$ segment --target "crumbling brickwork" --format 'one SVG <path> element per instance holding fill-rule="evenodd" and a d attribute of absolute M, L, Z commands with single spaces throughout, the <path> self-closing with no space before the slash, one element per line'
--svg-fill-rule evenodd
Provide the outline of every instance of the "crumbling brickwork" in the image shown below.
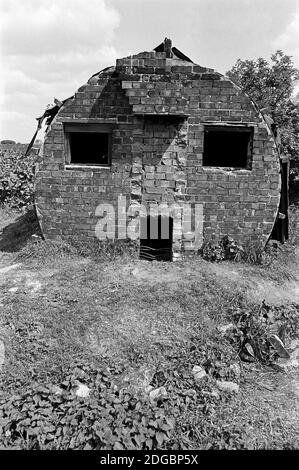
<path fill-rule="evenodd" d="M 95 75 L 62 106 L 47 133 L 37 176 L 36 191 L 36 202 L 44 235 L 50 238 L 79 236 L 95 237 L 95 228 L 97 223 L 96 208 L 100 203 L 112 203 L 116 207 L 117 225 L 122 226 L 122 215 L 117 212 L 117 199 L 119 195 L 127 196 L 127 204 L 142 203 L 146 205 L 152 202 L 203 204 L 203 236 L 205 240 L 218 240 L 226 234 L 242 243 L 255 240 L 265 243 L 271 232 L 277 213 L 280 196 L 279 158 L 273 137 L 262 116 L 248 97 L 227 78 L 218 73 L 177 57 L 167 49 L 163 52 L 146 52 L 116 60 L 116 65 Z M 204 129 L 207 125 L 248 127 L 253 128 L 252 155 L 249 167 L 241 169 L 203 166 Z M 106 167 L 69 164 L 65 128 L 66 123 L 86 124 L 109 130 L 111 134 L 111 165 Z M 192 240 L 174 239 L 174 252 L 178 253 L 184 248 L 192 248 Z"/>

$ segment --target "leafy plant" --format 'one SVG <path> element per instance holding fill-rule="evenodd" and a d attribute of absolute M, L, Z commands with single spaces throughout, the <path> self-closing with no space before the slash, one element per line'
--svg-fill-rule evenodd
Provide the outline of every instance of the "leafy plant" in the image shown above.
<path fill-rule="evenodd" d="M 283 341 L 293 338 L 298 334 L 299 320 L 299 306 L 295 304 L 280 306 L 268 305 L 263 301 L 259 309 L 253 307 L 249 308 L 232 308 L 229 317 L 235 321 L 235 329 L 228 330 L 227 337 L 240 353 L 244 353 L 248 358 L 248 352 L 254 358 L 263 362 L 271 362 L 273 358 L 277 357 L 276 351 L 271 346 L 269 339 L 272 334 L 277 334 L 282 337 Z"/>
<path fill-rule="evenodd" d="M 139 394 L 128 387 L 121 388 L 117 386 L 109 369 L 93 370 L 83 369 L 76 367 L 58 387 L 34 385 L 20 395 L 14 395 L 8 401 L 2 399 L 0 409 L 0 440 L 4 446 L 16 446 L 21 449 L 112 449 L 116 450 L 127 449 L 164 449 L 171 436 L 175 422 L 173 417 L 165 414 L 164 409 L 151 401 L 145 395 Z M 89 397 L 82 399 L 78 398 L 74 392 L 78 382 L 78 377 L 82 380 L 91 380 L 92 392 Z"/>
<path fill-rule="evenodd" d="M 228 260 L 239 262 L 247 262 L 253 264 L 261 264 L 265 262 L 266 258 L 266 252 L 264 248 L 260 244 L 256 244 L 253 242 L 244 246 L 237 244 L 231 237 L 225 236 L 217 243 L 213 242 L 205 242 L 201 248 L 200 253 L 205 260 L 213 262 L 218 262 Z"/>
<path fill-rule="evenodd" d="M 0 147 L 0 204 L 8 204 L 12 207 L 17 208 L 27 206 L 33 202 L 34 186 L 34 175 L 35 171 L 36 155 L 32 152 L 27 156 L 25 157 L 23 147 L 11 146 L 7 148 Z"/>

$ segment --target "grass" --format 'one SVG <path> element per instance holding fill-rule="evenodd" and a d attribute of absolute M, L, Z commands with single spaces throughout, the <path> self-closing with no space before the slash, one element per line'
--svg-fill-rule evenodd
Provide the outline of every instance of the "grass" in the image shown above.
<path fill-rule="evenodd" d="M 227 307 L 234 301 L 236 294 L 215 285 L 215 280 L 203 278 L 187 286 L 183 283 L 154 282 L 146 286 L 132 276 L 133 267 L 119 261 L 99 265 L 90 261 L 83 262 L 79 259 L 64 259 L 65 267 L 48 277 L 46 285 L 40 295 L 32 296 L 24 291 L 15 296 L 5 295 L 5 311 L 7 318 L 14 323 L 13 332 L 17 331 L 14 342 L 16 370 L 14 375 L 20 379 L 20 367 L 24 361 L 24 380 L 28 382 L 34 377 L 44 380 L 49 372 L 57 376 L 60 370 L 70 365 L 79 354 L 88 359 L 91 355 L 95 358 L 103 356 L 116 360 L 120 357 L 129 364 L 139 362 L 163 361 L 169 350 L 179 351 L 189 343 L 195 329 L 204 335 L 216 328 L 212 316 L 208 314 L 212 304 L 217 308 L 218 321 Z M 32 356 L 32 366 L 28 367 L 27 348 L 32 353 L 37 344 L 41 348 L 37 358 Z M 55 261 L 51 268 L 55 270 Z M 10 368 L 10 374 L 15 369 Z M 26 334 L 31 330 L 31 335 Z"/>
<path fill-rule="evenodd" d="M 91 364 L 96 368 L 118 364 L 125 370 L 129 381 L 137 386 L 146 371 L 150 374 L 152 386 L 165 386 L 169 394 L 169 406 L 175 407 L 176 400 L 185 403 L 178 414 L 176 433 L 171 444 L 173 449 L 179 446 L 192 449 L 211 448 L 264 448 L 269 449 L 298 448 L 298 432 L 295 420 L 298 416 L 294 395 L 282 373 L 255 364 L 251 366 L 240 362 L 236 340 L 232 335 L 220 336 L 219 327 L 233 321 L 232 313 L 257 311 L 261 305 L 247 297 L 244 279 L 259 278 L 285 282 L 290 272 L 292 280 L 297 277 L 288 261 L 280 272 L 277 267 L 240 265 L 226 262 L 219 265 L 212 264 L 198 258 L 173 264 L 141 261 L 123 255 L 119 250 L 107 259 L 103 256 L 95 259 L 81 248 L 58 242 L 30 240 L 35 226 L 33 221 L 13 245 L 15 252 L 12 262 L 22 263 L 19 267 L 7 273 L 0 281 L 1 327 L 0 332 L 6 346 L 6 360 L 2 383 L 6 393 L 20 393 L 34 382 L 46 384 L 59 384 L 76 362 Z M 216 378 L 240 383 L 239 395 L 214 394 Z M 193 365 L 202 365 L 210 373 L 198 390 L 192 375 Z M 240 378 L 231 367 L 235 363 L 242 371 Z M 290 301 L 290 308 L 297 317 L 299 308 Z M 285 391 L 284 395 L 272 384 L 279 384 Z M 236 269 L 240 275 L 234 278 L 231 273 Z M 4 255 L 7 248 L 5 243 L 1 248 Z"/>

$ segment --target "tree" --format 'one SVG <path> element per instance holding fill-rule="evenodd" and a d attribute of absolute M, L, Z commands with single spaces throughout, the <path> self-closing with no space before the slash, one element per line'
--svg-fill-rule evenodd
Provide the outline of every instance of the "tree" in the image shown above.
<path fill-rule="evenodd" d="M 281 153 L 290 158 L 290 183 L 292 184 L 296 176 L 299 176 L 299 105 L 293 97 L 294 87 L 299 78 L 299 70 L 295 68 L 291 57 L 278 50 L 271 57 L 271 63 L 262 58 L 255 60 L 244 60 L 238 59 L 235 65 L 227 72 L 227 76 L 238 85 L 246 92 L 265 114 L 269 115 L 280 132 L 281 144 Z"/>

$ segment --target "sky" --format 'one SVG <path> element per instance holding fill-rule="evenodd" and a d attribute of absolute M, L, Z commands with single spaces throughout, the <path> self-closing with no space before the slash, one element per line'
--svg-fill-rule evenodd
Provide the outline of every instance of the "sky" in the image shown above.
<path fill-rule="evenodd" d="M 151 50 L 163 41 L 165 37 L 171 38 L 174 45 L 195 62 L 224 73 L 232 67 L 238 58 L 245 59 L 268 58 L 278 49 L 293 57 L 294 65 L 299 68 L 299 0 L 0 0 L 0 140 L 9 139 L 25 143 L 30 141 L 36 127 L 36 118 L 42 115 L 47 105 L 53 102 L 54 97 L 62 100 L 70 96 L 95 73 L 107 66 L 114 65 L 116 59 L 143 51 Z"/>

